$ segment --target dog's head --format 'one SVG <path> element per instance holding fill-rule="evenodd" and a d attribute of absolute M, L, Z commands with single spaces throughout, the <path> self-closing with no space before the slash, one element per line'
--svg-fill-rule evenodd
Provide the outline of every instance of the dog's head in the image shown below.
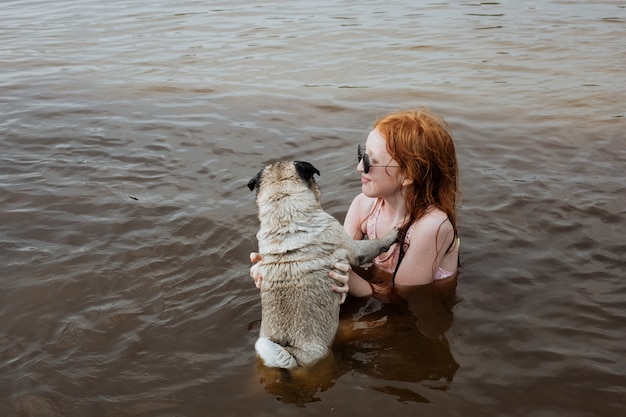
<path fill-rule="evenodd" d="M 311 163 L 300 161 L 280 161 L 267 166 L 248 182 L 248 186 L 251 191 L 256 189 L 258 194 L 264 185 L 271 185 L 273 192 L 277 192 L 282 189 L 286 193 L 298 183 L 303 184 L 313 192 L 319 201 L 319 190 L 314 178 L 314 174 L 321 175 L 319 171 Z"/>

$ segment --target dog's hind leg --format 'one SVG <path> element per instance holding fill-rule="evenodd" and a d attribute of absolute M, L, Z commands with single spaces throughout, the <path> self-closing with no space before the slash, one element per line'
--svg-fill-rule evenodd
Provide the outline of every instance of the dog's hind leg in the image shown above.
<path fill-rule="evenodd" d="M 292 346 L 285 348 L 290 351 L 293 357 L 296 358 L 300 366 L 307 366 L 312 364 L 323 358 L 328 354 L 329 350 L 325 345 L 317 343 L 309 342 L 301 347 L 296 347 Z"/>
<path fill-rule="evenodd" d="M 310 342 L 303 346 L 305 348 L 290 347 L 287 349 L 291 350 L 291 354 L 298 359 L 298 363 L 302 366 L 306 366 L 311 365 L 321 359 L 328 355 L 328 348 L 324 345 L 317 343 L 312 343 Z"/>
<path fill-rule="evenodd" d="M 298 366 L 297 362 L 290 352 L 280 345 L 275 343 L 266 337 L 260 337 L 255 344 L 255 350 L 267 367 L 288 368 L 294 368 Z"/>

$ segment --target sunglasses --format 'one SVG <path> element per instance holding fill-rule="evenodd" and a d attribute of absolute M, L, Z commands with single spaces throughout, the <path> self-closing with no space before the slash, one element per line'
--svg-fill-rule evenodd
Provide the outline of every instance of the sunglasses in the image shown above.
<path fill-rule="evenodd" d="M 363 160 L 363 163 L 364 173 L 369 173 L 371 167 L 399 167 L 399 165 L 371 165 L 370 160 L 368 155 L 365 151 L 365 146 L 359 144 L 357 150 L 358 162 L 362 162 L 360 161 Z"/>

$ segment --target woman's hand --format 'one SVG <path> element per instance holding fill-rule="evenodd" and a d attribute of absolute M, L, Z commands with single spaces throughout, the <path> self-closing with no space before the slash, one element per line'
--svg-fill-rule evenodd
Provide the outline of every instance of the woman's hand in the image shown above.
<path fill-rule="evenodd" d="M 333 269 L 329 272 L 329 276 L 339 282 L 342 286 L 333 286 L 332 289 L 334 291 L 341 294 L 340 304 L 343 304 L 345 300 L 349 290 L 348 284 L 351 267 L 349 264 L 337 262 L 332 265 Z"/>
<path fill-rule="evenodd" d="M 253 278 L 256 288 L 260 289 L 262 280 L 262 277 L 260 272 L 260 268 L 262 261 L 262 257 L 259 253 L 253 252 L 250 255 L 250 261 L 255 264 L 250 268 L 250 276 Z"/>

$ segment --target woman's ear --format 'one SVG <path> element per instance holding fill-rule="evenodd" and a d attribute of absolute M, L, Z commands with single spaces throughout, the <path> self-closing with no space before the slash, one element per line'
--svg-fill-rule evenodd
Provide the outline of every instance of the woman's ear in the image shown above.
<path fill-rule="evenodd" d="M 407 178 L 405 177 L 402 181 L 402 185 L 403 187 L 408 186 L 413 184 L 413 179 Z"/>

